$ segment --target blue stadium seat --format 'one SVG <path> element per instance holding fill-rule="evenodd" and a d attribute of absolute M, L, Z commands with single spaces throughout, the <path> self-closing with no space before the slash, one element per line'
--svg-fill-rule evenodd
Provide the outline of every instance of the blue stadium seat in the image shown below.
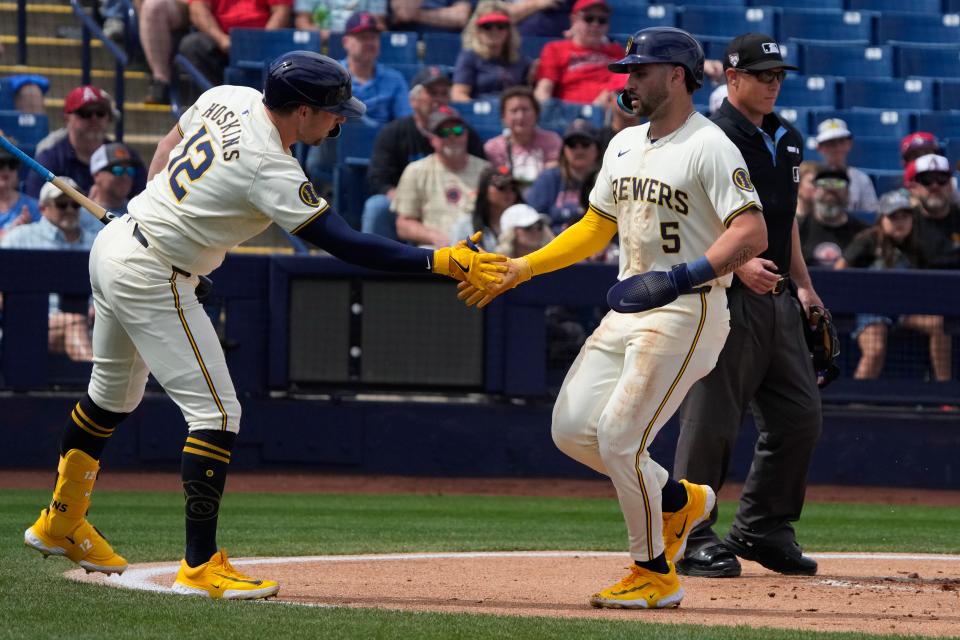
<path fill-rule="evenodd" d="M 461 33 L 439 32 L 427 32 L 423 34 L 423 38 L 425 50 L 424 59 L 424 64 L 443 64 L 452 65 L 456 61 L 461 49 Z"/>
<path fill-rule="evenodd" d="M 479 99 L 463 103 L 451 103 L 451 106 L 457 110 L 468 124 L 473 128 L 484 127 L 488 128 L 495 127 L 502 130 L 499 99 L 495 98 Z"/>
<path fill-rule="evenodd" d="M 865 170 L 869 169 L 890 170 L 902 170 L 899 148 L 899 138 L 889 137 L 876 138 L 856 136 L 848 161 L 848 165 Z"/>
<path fill-rule="evenodd" d="M 807 9 L 828 10 L 839 10 L 844 8 L 844 0 L 804 0 L 803 4 Z M 749 6 L 763 6 L 787 9 L 796 7 L 796 0 L 750 0 Z"/>
<path fill-rule="evenodd" d="M 9 82 L 7 78 L 0 78 L 0 110 L 14 110 L 14 95 Z"/>
<path fill-rule="evenodd" d="M 877 24 L 877 42 L 900 41 L 923 43 L 947 43 L 960 44 L 960 16 L 926 15 L 909 12 L 889 12 L 879 16 Z"/>
<path fill-rule="evenodd" d="M 940 110 L 947 110 L 960 109 L 960 79 L 956 80 L 941 80 L 937 82 L 937 108 Z"/>
<path fill-rule="evenodd" d="M 704 50 L 705 55 L 707 59 L 712 59 L 723 60 L 727 48 L 732 38 L 725 36 L 711 36 L 695 34 L 696 39 L 700 42 Z"/>
<path fill-rule="evenodd" d="M 324 54 L 336 60 L 340 60 L 346 57 L 346 53 L 342 43 L 342 34 L 338 33 L 331 33 Z"/>
<path fill-rule="evenodd" d="M 543 46 L 547 43 L 557 39 L 557 38 L 538 36 L 523 36 L 521 39 L 521 52 L 532 60 L 540 57 Z M 616 39 L 616 35 L 611 37 Z"/>
<path fill-rule="evenodd" d="M 336 139 L 338 156 L 342 161 L 348 158 L 369 159 L 379 127 L 370 126 L 358 121 L 349 121 L 341 126 L 341 136 Z"/>
<path fill-rule="evenodd" d="M 838 78 L 818 76 L 802 76 L 789 73 L 782 84 L 777 104 L 793 107 L 814 107 L 837 108 L 837 89 L 843 84 Z"/>
<path fill-rule="evenodd" d="M 944 152 L 946 156 L 955 167 L 960 160 L 960 137 L 956 137 L 944 142 Z"/>
<path fill-rule="evenodd" d="M 653 26 L 665 26 L 672 27 L 677 26 L 677 10 L 673 4 L 651 4 L 647 6 L 641 6 L 642 10 L 632 12 L 628 22 L 621 21 L 620 14 L 614 14 L 611 25 L 611 34 L 614 30 L 619 34 L 627 34 L 612 36 L 617 42 L 625 43 L 628 36 L 636 31 Z"/>
<path fill-rule="evenodd" d="M 897 109 L 930 110 L 935 109 L 934 92 L 934 82 L 927 79 L 913 78 L 907 79 L 851 78 L 845 81 L 842 90 L 842 104 L 843 108 L 862 107 Z"/>
<path fill-rule="evenodd" d="M 830 40 L 864 40 L 873 43 L 873 26 L 877 13 L 868 11 L 815 10 L 807 9 L 784 8 L 780 15 L 780 39 L 798 38 Z"/>
<path fill-rule="evenodd" d="M 905 44 L 897 43 L 896 48 L 897 76 L 902 77 L 917 76 L 939 78 L 945 77 L 952 78 L 960 78 L 960 46 Z"/>
<path fill-rule="evenodd" d="M 259 29 L 236 28 L 231 30 L 230 62 L 231 66 L 242 68 L 260 68 L 278 56 L 292 50 L 320 51 L 320 32 L 291 29 L 266 30 Z"/>
<path fill-rule="evenodd" d="M 338 162 L 333 174 L 334 207 L 354 228 L 359 229 L 363 203 L 370 194 L 366 181 L 367 168 L 375 139 L 379 129 L 357 122 L 351 122 L 342 126 L 341 136 L 337 139 L 338 151 Z"/>
<path fill-rule="evenodd" d="M 765 33 L 775 37 L 775 9 L 757 7 L 749 8 L 723 7 L 699 7 L 689 6 L 681 10 L 679 14 L 679 26 L 691 33 L 700 35 L 733 37 L 746 32 L 754 32 Z"/>
<path fill-rule="evenodd" d="M 910 112 L 891 110 L 863 108 L 855 108 L 843 110 L 817 110 L 813 115 L 815 128 L 817 124 L 829 118 L 839 118 L 845 121 L 849 129 L 856 139 L 863 137 L 890 137 L 898 140 L 910 132 L 911 128 Z"/>
<path fill-rule="evenodd" d="M 854 10 L 866 9 L 886 12 L 887 11 L 902 11 L 905 5 L 902 0 L 847 0 L 847 8 Z M 910 9 L 915 13 L 937 14 L 941 13 L 942 5 L 942 0 L 912 0 L 909 4 Z"/>
<path fill-rule="evenodd" d="M 418 63 L 417 46 L 418 41 L 416 32 L 397 32 L 385 32 L 381 34 L 381 50 L 379 61 L 388 64 L 414 64 Z"/>
<path fill-rule="evenodd" d="M 262 90 L 264 83 L 264 68 L 242 68 L 229 66 L 225 69 L 224 78 L 224 84 L 250 87 L 258 90 Z"/>
<path fill-rule="evenodd" d="M 0 112 L 0 128 L 6 137 L 13 139 L 25 152 L 29 150 L 30 154 L 38 142 L 49 133 L 47 114 L 30 114 L 9 110 Z"/>
<path fill-rule="evenodd" d="M 807 42 L 802 45 L 801 56 L 803 73 L 810 75 L 831 75 L 853 77 L 875 77 L 886 78 L 892 76 L 894 67 L 893 49 L 888 46 L 876 46 L 824 44 L 815 44 Z"/>
<path fill-rule="evenodd" d="M 775 110 L 778 115 L 791 124 L 805 136 L 810 135 L 813 131 L 811 122 L 812 118 L 811 115 L 813 111 L 810 107 L 802 107 L 782 106 L 778 105 Z"/>
<path fill-rule="evenodd" d="M 960 110 L 952 111 L 930 112 L 916 114 L 915 121 L 914 130 L 932 132 L 939 138 L 955 139 L 960 140 Z"/>
<path fill-rule="evenodd" d="M 960 0 L 944 0 L 943 9 L 945 13 L 960 13 Z"/>
<path fill-rule="evenodd" d="M 552 130 L 562 135 L 564 130 L 573 119 L 581 118 L 590 121 L 592 125 L 598 129 L 603 126 L 604 110 L 595 106 L 566 102 L 554 99 L 543 105 L 539 123 L 542 128 Z"/>
<path fill-rule="evenodd" d="M 903 169 L 891 169 L 889 170 L 865 170 L 865 173 L 870 177 L 874 184 L 875 190 L 878 196 L 890 191 L 903 187 Z"/>

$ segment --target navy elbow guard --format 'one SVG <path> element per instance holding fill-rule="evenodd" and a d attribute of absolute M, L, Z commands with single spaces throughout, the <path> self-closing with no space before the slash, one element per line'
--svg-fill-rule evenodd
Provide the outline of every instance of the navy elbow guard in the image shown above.
<path fill-rule="evenodd" d="M 676 299 L 679 295 L 691 292 L 697 286 L 715 277 L 715 272 L 704 256 L 691 263 L 683 263 L 673 266 L 670 271 L 652 271 L 630 277 L 616 283 L 608 292 L 607 301 L 611 309 L 623 313 L 636 313 L 664 306 Z"/>

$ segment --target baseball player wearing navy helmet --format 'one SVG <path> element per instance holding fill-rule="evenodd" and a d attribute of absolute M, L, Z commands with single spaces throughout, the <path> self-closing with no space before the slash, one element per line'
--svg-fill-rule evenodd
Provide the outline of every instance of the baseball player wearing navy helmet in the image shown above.
<path fill-rule="evenodd" d="M 694 110 L 691 95 L 703 78 L 703 51 L 695 38 L 678 29 L 654 28 L 638 31 L 629 39 L 624 57 L 608 66 L 613 72 L 629 74 L 621 100 L 625 107 L 650 121 L 621 131 L 609 143 L 583 218 L 541 250 L 509 262 L 504 281 L 485 296 L 462 285 L 461 298 L 484 305 L 497 294 L 532 277 L 573 264 L 595 253 L 619 233 L 620 279 L 607 294 L 611 309 L 584 345 L 562 384 L 553 412 L 552 435 L 557 446 L 570 457 L 609 477 L 615 486 L 628 531 L 630 556 L 635 560 L 628 576 L 589 598 L 592 606 L 615 608 L 661 608 L 678 606 L 684 594 L 673 563 L 682 555 L 688 529 L 709 515 L 716 498 L 710 487 L 670 479 L 668 472 L 651 458 L 649 448 L 692 384 L 713 368 L 730 328 L 725 294 L 735 268 L 765 248 L 765 225 L 741 154 L 717 126 Z"/>
<path fill-rule="evenodd" d="M 186 551 L 173 587 L 176 593 L 217 598 L 253 599 L 274 596 L 280 587 L 275 581 L 252 579 L 235 570 L 215 542 L 219 505 L 242 413 L 217 335 L 196 294 L 198 279 L 219 267 L 227 251 L 264 230 L 273 223 L 347 261 L 371 268 L 413 273 L 431 272 L 469 281 L 483 289 L 498 281 L 504 257 L 474 251 L 464 245 L 433 250 L 417 248 L 355 231 L 319 197 L 289 149 L 296 141 L 314 145 L 337 133 L 345 119 L 362 115 L 366 106 L 353 96 L 350 75 L 338 62 L 314 52 L 293 51 L 270 64 L 263 93 L 247 87 L 218 86 L 202 94 L 158 145 L 146 190 L 129 202 L 129 215 L 104 227 L 90 253 L 90 273 L 96 316 L 93 334 L 94 363 L 86 396 L 75 405 L 61 439 L 58 477 L 52 500 L 25 534 L 25 543 L 46 555 L 64 555 L 89 571 L 121 574 L 128 564 L 86 519 L 102 452 L 114 430 L 139 404 L 150 372 L 183 412 L 189 430 L 182 451 L 182 477 L 185 499 Z"/>

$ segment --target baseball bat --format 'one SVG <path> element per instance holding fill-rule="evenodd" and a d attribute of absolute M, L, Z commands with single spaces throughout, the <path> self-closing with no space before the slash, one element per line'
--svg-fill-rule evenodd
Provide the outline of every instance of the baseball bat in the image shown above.
<path fill-rule="evenodd" d="M 108 211 L 71 186 L 62 179 L 53 175 L 50 171 L 9 141 L 5 136 L 0 135 L 0 146 L 12 154 L 47 181 L 52 183 L 73 200 L 88 210 L 105 225 L 117 217 L 114 213 Z"/>

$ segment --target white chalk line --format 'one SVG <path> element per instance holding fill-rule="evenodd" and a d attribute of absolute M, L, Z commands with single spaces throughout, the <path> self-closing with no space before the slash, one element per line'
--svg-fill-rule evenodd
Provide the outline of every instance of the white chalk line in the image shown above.
<path fill-rule="evenodd" d="M 353 555 L 335 555 L 230 559 L 231 565 L 248 566 L 286 564 L 408 561 L 446 559 L 513 558 L 543 558 L 616 557 L 629 561 L 622 552 L 570 551 L 529 551 L 495 552 L 441 552 Z M 172 586 L 161 586 L 150 579 L 159 575 L 177 572 L 180 562 L 147 567 L 130 566 L 122 575 L 98 576 L 101 584 L 122 588 L 163 593 L 172 593 Z M 960 555 L 934 554 L 868 553 L 825 553 L 807 554 L 815 559 L 922 561 L 960 562 Z M 74 569 L 65 573 L 66 578 L 78 581 L 87 581 L 86 572 L 81 569 Z M 824 580 L 821 585 L 841 587 L 845 585 Z"/>

